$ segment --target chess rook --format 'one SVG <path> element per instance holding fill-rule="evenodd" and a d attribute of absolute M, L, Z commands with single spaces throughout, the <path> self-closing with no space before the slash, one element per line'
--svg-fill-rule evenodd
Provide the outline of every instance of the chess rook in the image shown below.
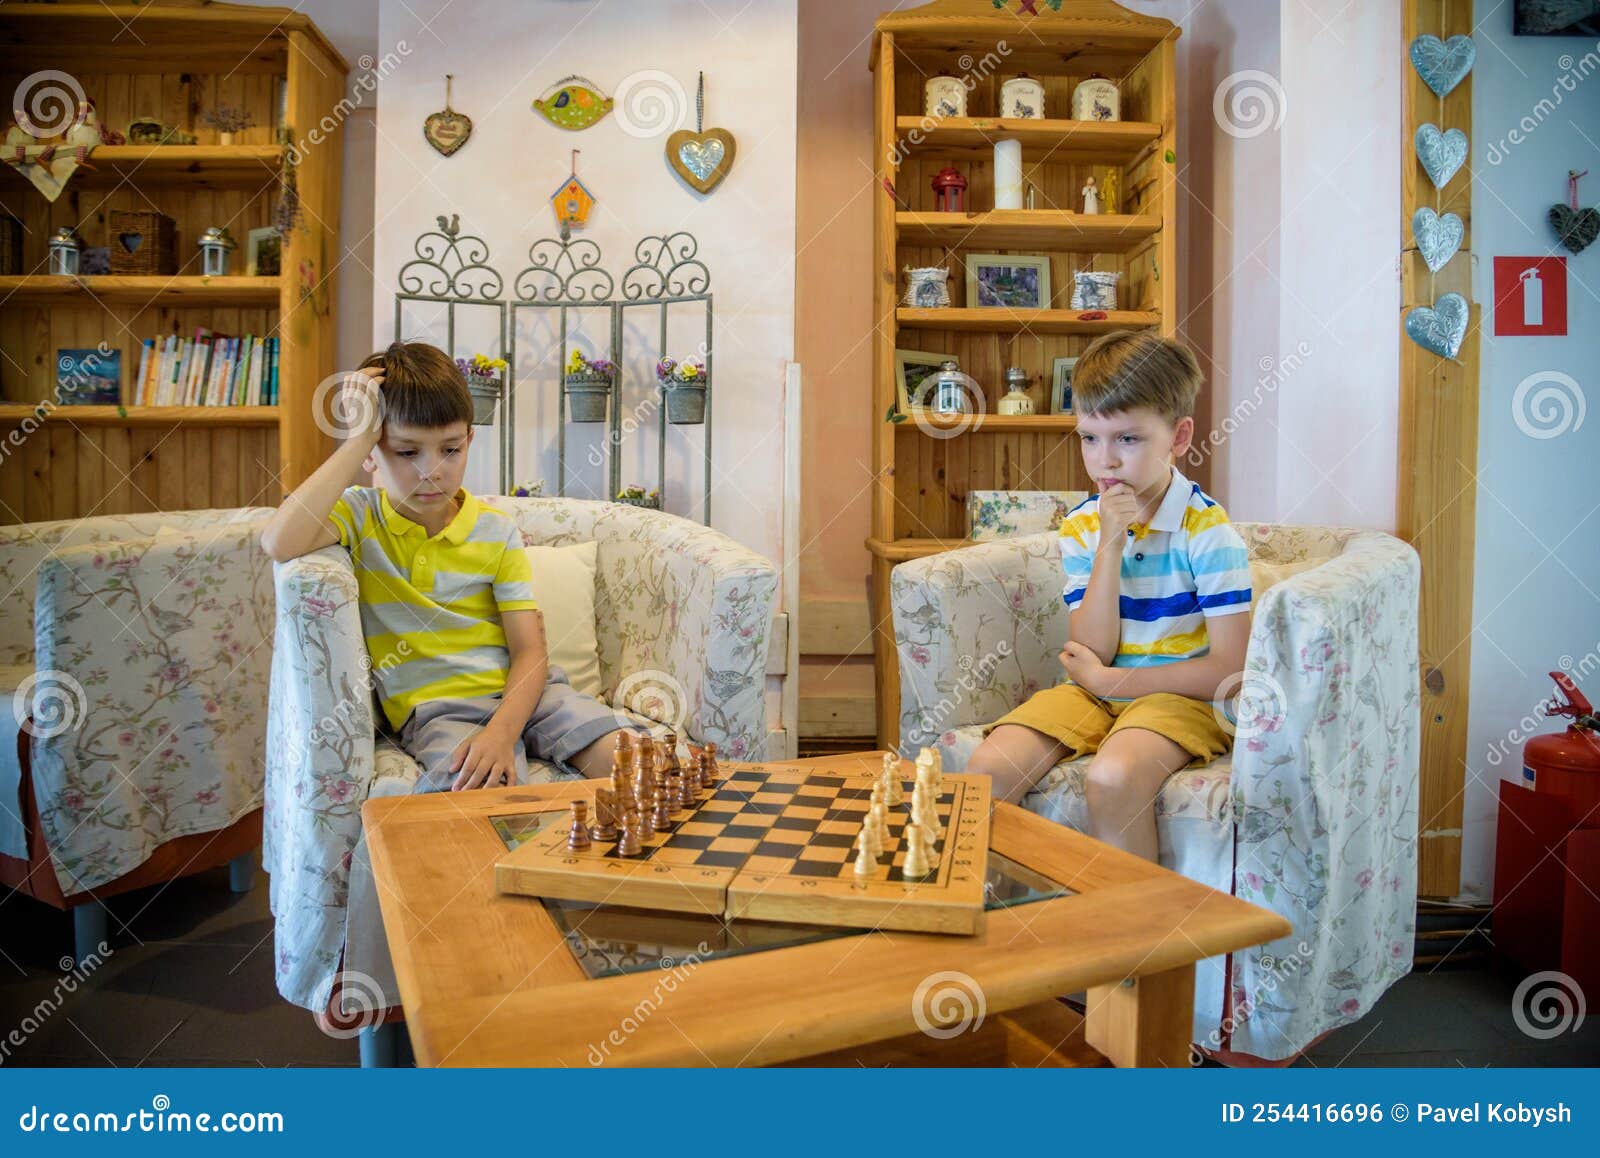
<path fill-rule="evenodd" d="M 591 842 L 590 838 L 587 813 L 587 803 L 581 799 L 571 802 L 571 818 L 567 843 L 569 848 L 576 850 L 589 848 Z"/>

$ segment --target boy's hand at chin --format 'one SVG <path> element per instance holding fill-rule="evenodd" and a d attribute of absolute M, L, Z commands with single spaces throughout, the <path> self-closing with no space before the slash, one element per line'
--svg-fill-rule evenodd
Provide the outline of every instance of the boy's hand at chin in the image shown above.
<path fill-rule="evenodd" d="M 450 770 L 458 774 L 452 785 L 452 792 L 513 783 L 516 774 L 515 745 L 521 738 L 517 735 L 492 723 L 459 745 L 451 757 Z"/>
<path fill-rule="evenodd" d="M 1081 643 L 1067 641 L 1059 657 L 1070 679 L 1085 690 L 1097 696 L 1102 695 L 1113 670 L 1102 663 L 1097 654 Z"/>

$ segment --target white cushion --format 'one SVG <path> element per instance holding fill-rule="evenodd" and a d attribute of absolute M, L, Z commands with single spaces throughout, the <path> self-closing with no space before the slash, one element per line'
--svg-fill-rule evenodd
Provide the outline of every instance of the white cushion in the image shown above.
<path fill-rule="evenodd" d="M 573 689 L 598 698 L 602 689 L 595 616 L 597 544 L 592 541 L 565 546 L 526 546 L 531 568 L 534 597 L 543 614 L 550 664 L 563 668 Z"/>

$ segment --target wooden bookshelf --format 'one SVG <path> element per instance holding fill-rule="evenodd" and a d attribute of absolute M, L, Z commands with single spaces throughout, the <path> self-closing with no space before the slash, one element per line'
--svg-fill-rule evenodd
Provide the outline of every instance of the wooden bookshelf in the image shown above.
<path fill-rule="evenodd" d="M 336 369 L 334 324 L 342 135 L 337 125 L 315 145 L 301 144 L 294 172 L 303 210 L 301 226 L 283 240 L 282 276 L 245 277 L 247 233 L 271 224 L 289 138 L 299 142 L 344 96 L 347 64 L 309 18 L 291 9 L 212 4 L 51 4 L 20 2 L 0 7 L 0 84 L 13 91 L 26 75 L 43 70 L 65 71 L 94 100 L 101 124 L 124 132 L 133 118 L 150 115 L 196 136 L 194 146 L 99 146 L 55 202 L 49 202 L 15 171 L 0 177 L 0 207 L 24 224 L 23 273 L 0 277 L 0 437 L 20 442 L 0 463 L 0 523 L 150 510 L 272 504 L 323 461 L 331 444 L 311 413 L 315 386 Z M 201 327 L 233 336 L 277 337 L 280 405 L 248 407 L 133 406 L 143 339 L 191 335 Z M 158 208 L 177 222 L 179 268 L 171 276 L 48 276 L 47 240 L 61 225 L 75 225 L 88 246 L 107 245 L 112 210 Z M 56 351 L 102 344 L 120 352 L 123 406 L 40 406 L 56 399 Z M 195 239 L 212 224 L 226 226 L 238 244 L 229 277 L 203 278 Z M 247 110 L 256 122 L 224 145 L 199 116 L 222 103 Z"/>
<path fill-rule="evenodd" d="M 872 420 L 875 482 L 870 539 L 878 744 L 899 746 L 899 673 L 889 601 L 889 576 L 895 564 L 967 545 L 966 500 L 972 490 L 1088 490 L 1070 414 L 1049 414 L 1049 393 L 1055 359 L 1076 357 L 1097 335 L 1144 327 L 1169 335 L 1175 331 L 1177 232 L 1175 45 L 1179 28 L 1105 0 L 1077 0 L 1058 11 L 1044 4 L 1033 14 L 979 0 L 939 0 L 886 14 L 877 22 L 868 63 L 874 72 L 874 136 L 877 167 L 873 273 L 875 320 Z M 896 349 L 953 356 L 984 391 L 984 413 L 974 418 L 887 420 L 896 402 Z M 1050 300 L 1037 309 L 987 308 L 966 300 L 966 257 L 973 253 L 1013 253 L 1046 257 L 1050 272 Z M 993 145 L 1004 138 L 1021 141 L 1024 179 L 1034 190 L 1034 209 L 994 209 Z M 1123 120 L 1109 123 L 1068 120 L 1073 88 L 1096 71 L 1119 85 Z M 1070 308 L 1074 274 L 1080 271 L 1120 272 L 1118 308 L 1095 318 Z M 1001 84 L 1024 70 L 1044 85 L 1047 119 L 1014 120 L 997 117 Z M 950 307 L 918 310 L 902 305 L 905 267 L 950 268 Z M 923 81 L 940 71 L 967 80 L 967 116 L 940 120 L 924 116 Z M 996 415 L 1008 366 L 1028 374 L 1037 415 Z M 938 212 L 930 179 L 947 166 L 966 176 L 965 212 Z M 1095 215 L 1082 215 L 1080 190 L 1091 175 L 1102 190 L 1115 183 L 1118 203 Z"/>

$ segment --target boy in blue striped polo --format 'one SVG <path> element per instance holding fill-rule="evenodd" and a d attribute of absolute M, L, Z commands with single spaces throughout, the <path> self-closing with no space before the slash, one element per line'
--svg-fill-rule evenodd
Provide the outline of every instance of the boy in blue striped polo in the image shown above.
<path fill-rule="evenodd" d="M 1094 752 L 1084 781 L 1093 837 L 1154 861 L 1158 859 L 1154 803 L 1166 778 L 1192 762 L 1206 763 L 1229 750 L 1232 727 L 1221 705 L 1236 687 L 1247 649 L 1252 594 L 1247 549 L 1221 506 L 1176 470 L 1172 459 L 1188 451 L 1194 433 L 1193 404 L 1203 376 L 1187 347 L 1147 331 L 1107 333 L 1088 347 L 1075 367 L 1073 388 L 1084 467 L 1099 492 L 1069 513 L 1059 528 L 1070 636 L 1061 653 L 1067 682 L 1038 693 L 994 724 L 964 770 L 991 775 L 996 799 L 1017 800 L 1059 761 Z"/>

